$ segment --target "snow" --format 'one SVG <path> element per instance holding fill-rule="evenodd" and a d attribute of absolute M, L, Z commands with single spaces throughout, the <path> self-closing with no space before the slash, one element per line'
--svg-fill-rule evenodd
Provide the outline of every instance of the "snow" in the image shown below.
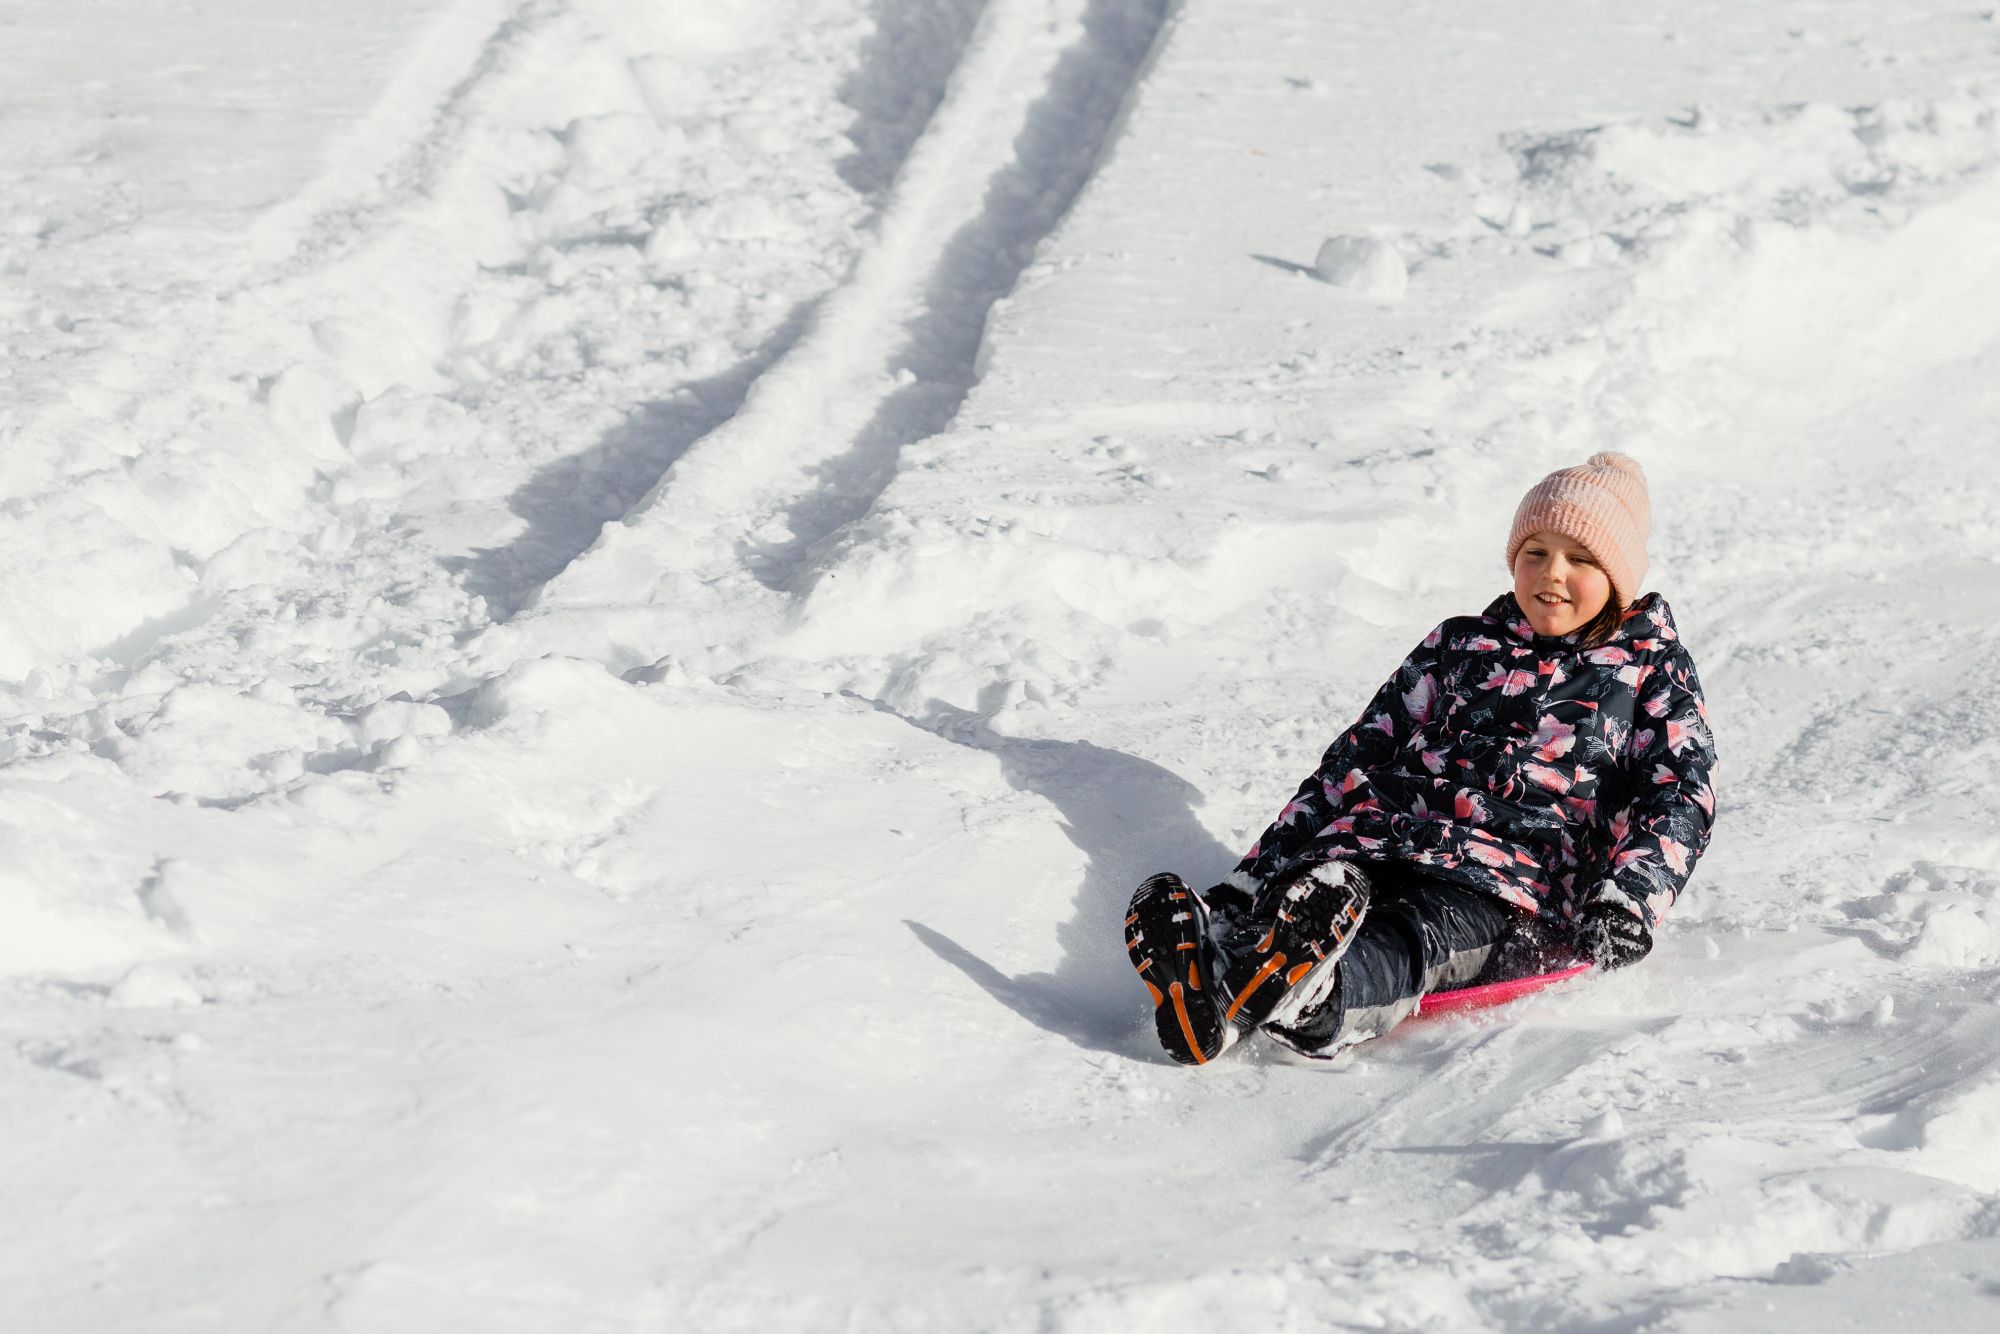
<path fill-rule="evenodd" d="M 25 0 L 0 13 L 0 1041 L 0 1289 L 20 1329 L 1128 1329 L 1154 1320 L 1226 1328 L 1745 1330 L 1989 1325 L 2000 1271 L 2000 1093 L 1988 1018 L 2000 990 L 2000 578 L 2000 372 L 2000 26 L 1976 7 L 1929 2 L 1309 6 L 1220 0 L 557 0 L 69 6 Z M 1722 758 L 1718 838 L 1643 966 L 1401 1033 L 1311 1068 L 1253 1042 L 1197 1073 L 1162 1061 L 1115 925 L 1148 872 L 1218 877 L 1418 636 L 1494 596 L 1512 502 L 1535 476 L 1611 446 L 1639 456 L 1654 484 L 1653 570 L 1701 667 Z"/>
<path fill-rule="evenodd" d="M 1408 288 L 1408 268 L 1392 246 L 1373 237 L 1341 236 L 1327 239 L 1316 253 L 1312 271 L 1324 281 L 1377 299 L 1393 300 L 1401 297 Z"/>

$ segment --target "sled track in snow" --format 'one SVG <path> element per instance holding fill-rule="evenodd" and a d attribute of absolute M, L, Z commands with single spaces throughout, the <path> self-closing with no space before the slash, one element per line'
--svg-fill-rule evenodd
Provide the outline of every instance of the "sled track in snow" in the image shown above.
<path fill-rule="evenodd" d="M 1116 0 L 1092 0 L 1082 19 L 1082 35 L 1061 56 L 1015 141 L 1016 158 L 987 181 L 979 211 L 956 230 L 916 298 L 920 313 L 906 323 L 897 359 L 914 379 L 884 395 L 845 452 L 817 466 L 818 486 L 796 497 L 779 523 L 791 540 L 774 549 L 750 541 L 738 552 L 768 587 L 791 587 L 808 549 L 867 512 L 893 478 L 901 448 L 945 429 L 977 380 L 980 348 L 992 305 L 1013 290 L 1041 241 L 1065 216 L 1094 172 L 1167 18 L 1165 0 L 1134 5 Z"/>
<path fill-rule="evenodd" d="M 799 339 L 751 384 L 737 413 L 682 451 L 606 539 L 643 532 L 640 558 L 664 580 L 690 576 L 686 589 L 800 591 L 810 551 L 867 512 L 893 478 L 901 449 L 948 426 L 978 377 L 982 339 L 993 304 L 1012 290 L 1043 239 L 1057 227 L 1093 176 L 1170 23 L 1176 0 L 989 0 L 955 52 L 939 103 L 899 160 L 871 241 Z M 607 545 L 603 538 L 528 600 L 546 609 L 603 596 L 565 590 Z M 863 178 L 887 179 L 879 160 L 856 165 Z"/>
<path fill-rule="evenodd" d="M 641 405 L 627 424 L 588 448 L 549 463 L 510 497 L 509 505 L 528 525 L 513 541 L 458 563 L 469 590 L 485 598 L 500 623 L 510 619 L 554 577 L 590 548 L 605 524 L 625 518 L 688 449 L 738 414 L 757 382 L 798 344 L 827 295 L 817 292 L 798 303 L 769 337 L 736 363 L 701 382 L 681 385 L 671 397 Z M 857 116 L 847 133 L 856 151 L 838 166 L 840 174 L 879 215 L 892 183 L 944 94 L 978 18 L 980 0 L 877 0 L 874 33 L 840 91 L 840 102 Z"/>
<path fill-rule="evenodd" d="M 264 287 L 297 273 L 333 264 L 382 235 L 395 219 L 432 194 L 463 151 L 464 141 L 478 120 L 478 104 L 497 78 L 532 56 L 536 42 L 570 7 L 562 0 L 519 0 L 507 5 L 487 0 L 469 0 L 443 15 L 429 34 L 427 55 L 411 73 L 418 83 L 435 83 L 429 106 L 390 157 L 359 171 L 359 177 L 316 198 L 311 190 L 295 203 L 303 210 L 287 252 L 241 285 L 246 291 Z M 364 128 L 348 136 L 349 144 L 369 138 Z M 397 133 L 384 126 L 376 134 Z"/>

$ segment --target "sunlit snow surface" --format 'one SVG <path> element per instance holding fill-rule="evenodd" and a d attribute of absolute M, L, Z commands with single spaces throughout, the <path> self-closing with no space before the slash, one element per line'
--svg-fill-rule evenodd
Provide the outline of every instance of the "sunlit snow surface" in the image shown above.
<path fill-rule="evenodd" d="M 1559 1330 L 1976 1329 L 2000 1323 L 2000 481 L 2000 26 L 1983 6 L 1910 1 L 1301 5 L 1294 0 L 360 0 L 11 2 L 0 5 L 0 1319 L 8 1330 Z M 1195 1073 L 1161 1059 L 1117 934 L 1130 886 L 1163 867 L 1202 883 L 1222 872 L 1415 639 L 1504 587 L 1499 549 L 1515 497 L 1540 473 L 1611 445 L 1640 456 L 1655 486 L 1654 570 L 1703 672 L 1723 760 L 1717 841 L 1644 966 L 1303 1067 L 1252 1046 Z"/>

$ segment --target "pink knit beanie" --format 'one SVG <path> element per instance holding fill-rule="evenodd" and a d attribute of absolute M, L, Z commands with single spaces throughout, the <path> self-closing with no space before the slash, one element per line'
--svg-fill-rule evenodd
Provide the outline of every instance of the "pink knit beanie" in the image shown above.
<path fill-rule="evenodd" d="M 1650 506 L 1646 479 L 1638 462 L 1625 454 L 1607 451 L 1594 454 L 1583 464 L 1550 473 L 1527 492 L 1517 508 L 1507 545 L 1507 565 L 1510 571 L 1521 546 L 1537 531 L 1550 530 L 1574 539 L 1590 551 L 1608 575 L 1618 607 L 1628 606 L 1638 594 L 1648 566 L 1646 545 L 1650 532 Z"/>

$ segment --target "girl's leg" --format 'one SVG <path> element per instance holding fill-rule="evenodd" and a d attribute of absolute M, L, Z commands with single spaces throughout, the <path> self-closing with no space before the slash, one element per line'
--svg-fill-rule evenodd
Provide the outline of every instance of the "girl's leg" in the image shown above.
<path fill-rule="evenodd" d="M 1145 880 L 1129 903 L 1124 925 L 1127 954 L 1152 998 L 1157 1035 L 1170 1057 L 1185 1064 L 1204 1064 L 1268 1018 L 1302 1012 L 1335 984 L 1334 967 L 1367 907 L 1368 879 L 1357 867 L 1333 862 L 1265 890 L 1246 915 L 1227 924 L 1212 923 L 1208 905 L 1177 876 L 1166 872 Z"/>
<path fill-rule="evenodd" d="M 1381 1035 L 1413 1013 L 1422 995 L 1467 985 L 1489 967 L 1499 946 L 1524 914 L 1488 894 L 1425 877 L 1414 868 L 1382 864 L 1368 868 L 1375 887 L 1366 918 L 1339 963 L 1333 988 L 1317 1006 L 1266 1029 L 1275 1039 L 1304 1054 L 1327 1057 L 1343 1047 Z"/>
<path fill-rule="evenodd" d="M 1125 923 L 1128 954 L 1151 994 L 1160 1043 L 1176 1061 L 1202 1064 L 1224 1051 L 1238 1035 L 1261 1027 L 1285 1044 L 1313 1054 L 1384 1032 L 1414 1010 L 1417 998 L 1429 991 L 1468 983 L 1485 965 L 1494 947 L 1518 913 L 1490 896 L 1422 877 L 1408 866 L 1334 861 L 1264 886 L 1247 915 L 1212 924 L 1208 906 L 1175 875 L 1152 876 L 1133 896 Z"/>
<path fill-rule="evenodd" d="M 1237 1031 L 1246 1033 L 1270 1021 L 1285 1022 L 1321 1001 L 1334 984 L 1337 964 L 1365 918 L 1372 890 L 1369 872 L 1355 863 L 1338 861 L 1315 865 L 1263 887 L 1249 913 L 1228 923 L 1220 932 L 1220 966 L 1226 1018 Z"/>

